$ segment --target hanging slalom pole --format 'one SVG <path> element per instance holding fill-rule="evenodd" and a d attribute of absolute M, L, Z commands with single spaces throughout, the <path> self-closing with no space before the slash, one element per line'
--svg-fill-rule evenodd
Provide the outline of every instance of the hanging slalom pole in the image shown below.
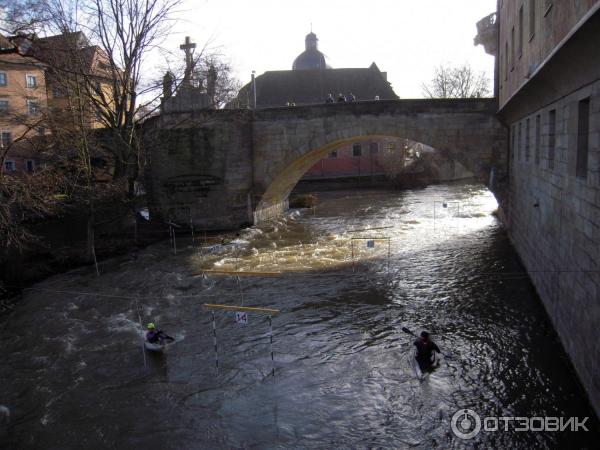
<path fill-rule="evenodd" d="M 387 271 L 388 277 L 390 274 L 390 266 L 391 248 L 391 242 L 389 238 L 388 240 L 388 250 L 387 267 Z"/>
<path fill-rule="evenodd" d="M 171 227 L 172 232 L 173 244 L 173 252 L 176 256 L 177 252 L 176 239 L 176 235 L 174 227 Z"/>
<path fill-rule="evenodd" d="M 192 215 L 190 209 L 190 224 L 192 243 L 192 248 L 194 248 L 195 244 L 195 240 L 194 225 Z"/>
<path fill-rule="evenodd" d="M 241 305 L 242 307 L 244 304 L 244 299 L 242 287 L 241 282 L 241 280 L 238 274 L 236 277 L 236 278 L 240 293 Z"/>
<path fill-rule="evenodd" d="M 142 337 L 141 347 L 143 356 L 144 368 L 148 367 L 147 366 L 146 356 L 145 345 L 145 337 Z M 143 329 L 143 324 L 141 318 L 139 306 L 139 302 L 136 298 L 135 302 L 136 304 L 136 310 L 138 317 L 140 325 Z"/>
<path fill-rule="evenodd" d="M 217 339 L 216 328 L 215 313 L 213 309 L 212 314 L 212 318 L 213 334 L 213 338 L 215 357 L 215 361 L 217 373 L 219 369 L 218 352 Z"/>
<path fill-rule="evenodd" d="M 179 228 L 180 226 L 170 221 L 165 222 L 169 225 L 169 232 L 172 244 L 174 254 L 177 254 L 176 237 L 176 233 L 175 228 Z"/>
<path fill-rule="evenodd" d="M 269 327 L 270 348 L 272 367 L 272 376 L 276 375 L 275 374 L 274 356 L 273 345 L 273 338 L 272 321 L 272 317 L 269 313 L 268 317 Z"/>

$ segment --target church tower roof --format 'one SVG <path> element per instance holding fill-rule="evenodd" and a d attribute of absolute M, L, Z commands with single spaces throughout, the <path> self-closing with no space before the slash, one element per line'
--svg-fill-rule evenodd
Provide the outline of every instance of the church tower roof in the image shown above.
<path fill-rule="evenodd" d="M 326 69 L 330 68 L 326 63 L 325 56 L 318 49 L 318 39 L 315 33 L 311 32 L 305 36 L 305 51 L 300 54 L 294 61 L 292 69 L 295 70 L 313 70 Z"/>

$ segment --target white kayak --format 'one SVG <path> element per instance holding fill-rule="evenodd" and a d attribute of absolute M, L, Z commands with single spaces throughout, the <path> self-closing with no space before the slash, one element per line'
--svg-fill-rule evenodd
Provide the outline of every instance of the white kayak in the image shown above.
<path fill-rule="evenodd" d="M 153 352 L 162 352 L 168 348 L 172 343 L 172 342 L 168 343 L 164 342 L 161 344 L 151 343 L 145 340 L 144 345 L 146 349 L 147 350 Z"/>
<path fill-rule="evenodd" d="M 411 359 L 414 369 L 416 377 L 420 380 L 424 379 L 425 375 L 431 371 L 426 369 L 425 374 L 417 358 L 417 353 L 416 349 Z M 435 351 L 432 355 L 431 361 L 426 368 L 427 369 L 431 369 L 435 366 L 436 362 L 436 354 Z"/>

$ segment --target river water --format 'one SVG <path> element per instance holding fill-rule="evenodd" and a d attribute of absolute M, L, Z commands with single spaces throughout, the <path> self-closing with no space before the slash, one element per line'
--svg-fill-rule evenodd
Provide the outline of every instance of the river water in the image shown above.
<path fill-rule="evenodd" d="M 180 235 L 176 255 L 166 242 L 147 248 L 128 260 L 116 260 L 103 265 L 100 278 L 89 267 L 53 277 L 29 289 L 13 312 L 0 318 L 0 335 L 3 339 L 0 402 L 11 410 L 9 427 L 0 425 L 0 447 L 52 449 L 152 448 L 163 449 L 278 448 L 465 448 L 598 448 L 600 428 L 539 301 L 501 226 L 492 213 L 497 204 L 489 191 L 476 184 L 455 184 L 408 191 L 341 191 L 320 194 L 320 205 L 313 210 L 289 211 L 285 217 L 259 227 L 243 230 L 232 245 L 220 249 Z M 483 416 L 587 416 L 587 432 L 549 432 L 481 431 L 473 440 L 459 440 L 451 430 L 451 416 L 466 407 Z M 412 339 L 401 327 L 416 331 L 428 329 L 445 354 L 434 372 L 418 379 L 413 366 Z M 280 309 L 272 318 L 275 375 L 270 357 L 268 316 L 250 312 L 247 325 L 236 324 L 233 311 L 215 312 L 219 366 L 216 370 L 211 312 L 203 308 L 204 303 L 255 306 Z M 143 324 L 152 320 L 177 339 L 163 356 L 142 351 Z M 234 277 L 202 270 L 260 272 L 264 275 Z"/>

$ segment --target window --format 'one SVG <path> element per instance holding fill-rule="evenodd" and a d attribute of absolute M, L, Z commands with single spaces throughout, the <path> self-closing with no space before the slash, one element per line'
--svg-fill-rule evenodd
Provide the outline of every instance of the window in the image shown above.
<path fill-rule="evenodd" d="M 39 104 L 38 100 L 34 99 L 28 99 L 27 102 L 27 110 L 29 115 L 35 115 L 39 113 Z"/>
<path fill-rule="evenodd" d="M 0 115 L 4 115 L 8 113 L 9 111 L 9 101 L 6 99 L 0 99 Z"/>
<path fill-rule="evenodd" d="M 379 150 L 379 146 L 377 142 L 371 142 L 370 145 L 370 154 L 373 155 L 377 154 Z"/>
<path fill-rule="evenodd" d="M 6 72 L 0 72 L 0 86 L 7 86 L 7 76 Z"/>
<path fill-rule="evenodd" d="M 529 0 L 529 32 L 530 40 L 534 37 L 535 33 L 536 11 L 536 0 Z"/>
<path fill-rule="evenodd" d="M 353 147 L 353 157 L 360 157 L 362 153 L 362 151 L 361 144 L 354 144 Z"/>
<path fill-rule="evenodd" d="M 522 136 L 522 122 L 519 123 L 518 140 L 517 150 L 518 152 L 518 159 L 520 162 L 521 158 L 521 154 Z"/>
<path fill-rule="evenodd" d="M 26 170 L 29 172 L 33 172 L 35 169 L 35 164 L 34 160 L 26 160 Z"/>
<path fill-rule="evenodd" d="M 5 164 L 4 162 L 5 167 L 4 167 L 6 172 L 12 172 L 16 171 L 16 164 L 14 160 L 5 160 Z"/>
<path fill-rule="evenodd" d="M 588 144 L 590 124 L 589 116 L 590 110 L 590 98 L 579 101 L 578 110 L 577 160 L 576 163 L 576 176 L 582 178 L 586 178 L 588 169 Z"/>
<path fill-rule="evenodd" d="M 330 152 L 328 156 L 330 160 L 331 159 L 336 159 L 338 157 L 338 153 L 337 150 L 333 150 L 335 151 Z"/>
<path fill-rule="evenodd" d="M 505 73 L 505 81 L 508 80 L 509 66 L 508 41 L 506 41 L 505 44 L 505 56 L 504 61 L 505 59 L 505 65 L 504 69 Z"/>
<path fill-rule="evenodd" d="M 26 77 L 26 86 L 29 88 L 33 88 L 37 87 L 37 77 L 33 75 L 27 74 Z"/>
<path fill-rule="evenodd" d="M 391 153 L 395 151 L 396 149 L 396 144 L 392 142 L 387 144 L 387 149 L 388 153 Z"/>
<path fill-rule="evenodd" d="M 535 131 L 535 145 L 534 156 L 535 164 L 539 166 L 540 160 L 540 142 L 541 134 L 540 125 L 541 118 L 539 114 L 536 116 Z"/>
<path fill-rule="evenodd" d="M 514 26 L 511 31 L 511 52 L 510 56 L 511 72 L 514 68 L 515 56 L 515 31 Z"/>
<path fill-rule="evenodd" d="M 530 153 L 530 119 L 528 118 L 526 119 L 525 138 L 525 162 L 529 161 Z"/>
<path fill-rule="evenodd" d="M 517 146 L 517 141 L 516 126 L 517 125 L 513 124 L 511 133 L 512 139 L 511 152 L 510 157 L 511 161 L 514 161 L 515 155 L 515 150 Z"/>
<path fill-rule="evenodd" d="M 0 148 L 5 148 L 9 146 L 12 142 L 12 137 L 10 132 L 8 132 L 4 131 L 0 133 Z"/>
<path fill-rule="evenodd" d="M 519 22 L 518 49 L 518 54 L 519 58 L 521 58 L 523 51 L 523 7 L 522 5 L 519 9 Z"/>
<path fill-rule="evenodd" d="M 549 115 L 548 122 L 549 120 L 548 143 L 548 169 L 554 169 L 555 150 L 556 120 L 556 110 L 549 111 Z"/>

